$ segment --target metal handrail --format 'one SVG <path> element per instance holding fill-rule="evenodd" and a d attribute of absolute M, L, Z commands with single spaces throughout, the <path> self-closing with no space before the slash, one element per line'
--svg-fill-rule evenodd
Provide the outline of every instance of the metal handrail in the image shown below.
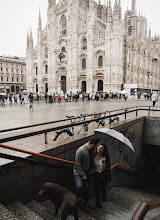
<path fill-rule="evenodd" d="M 29 154 L 45 158 L 50 159 L 57 161 L 63 162 L 71 164 L 75 164 L 75 162 L 62 159 L 55 157 L 50 156 L 42 154 L 29 151 L 22 149 L 9 146 L 1 144 L 0 143 L 0 147 L 16 151 Z M 117 163 L 116 163 L 111 167 L 110 168 L 111 170 L 117 166 L 123 167 L 138 173 L 143 174 L 143 172 L 130 167 L 128 167 L 124 165 Z"/>
<path fill-rule="evenodd" d="M 64 119 L 48 122 L 42 123 L 31 125 L 24 126 L 13 128 L 0 130 L 0 133 L 3 133 L 11 131 L 19 130 L 21 129 L 32 128 L 34 127 L 46 125 L 53 124 L 61 122 L 65 122 L 70 120 L 70 118 L 66 118 L 68 119 Z M 111 117 L 115 115 L 114 113 L 114 115 L 110 115 L 110 113 L 124 110 L 124 111 L 127 110 L 126 114 L 136 111 L 141 110 L 156 111 L 160 111 L 160 110 L 153 109 L 149 109 L 154 106 L 134 106 L 132 107 L 131 107 L 123 109 L 119 109 L 108 111 L 108 112 L 110 116 Z M 95 113 L 87 114 L 80 116 L 73 117 L 72 119 L 77 119 L 81 118 L 88 117 L 96 115 L 99 115 L 104 113 L 106 112 L 101 112 L 99 113 Z M 144 108 L 142 107 L 150 108 L 148 109 L 136 109 L 138 108 Z M 131 111 L 127 111 L 134 108 L 136 108 L 135 110 Z M 160 108 L 160 107 L 156 107 L 156 108 Z M 103 117 L 98 118 L 100 119 Z M 107 115 L 106 118 L 108 117 Z M 118 115 L 120 115 L 119 113 Z"/>
<path fill-rule="evenodd" d="M 131 220 L 143 220 L 147 213 L 149 211 L 156 208 L 160 207 L 160 197 L 159 199 L 148 201 L 150 202 L 142 202 L 137 209 L 134 214 Z"/>
<path fill-rule="evenodd" d="M 44 134 L 45 134 L 45 144 L 47 144 L 47 134 L 48 132 L 52 132 L 57 130 L 61 130 L 67 128 L 68 128 L 85 124 L 88 124 L 95 121 L 95 122 L 101 120 L 101 119 L 105 119 L 118 116 L 121 115 L 125 115 L 129 113 L 135 112 L 136 110 L 136 117 L 137 115 L 137 110 L 143 110 L 147 110 L 148 112 L 148 109 L 142 109 L 142 107 L 143 106 L 138 106 L 141 107 L 140 109 L 137 109 L 137 106 L 135 110 L 128 110 L 134 108 L 134 107 L 129 108 L 125 109 L 124 110 L 123 108 L 124 112 L 113 114 L 111 115 L 109 111 L 109 115 L 98 118 L 92 118 L 92 119 L 79 122 L 73 124 L 73 123 L 56 127 L 50 128 L 45 129 L 36 131 L 26 131 L 25 133 L 21 134 L 15 134 L 9 137 L 1 138 L 0 139 L 0 143 L 2 143 L 15 140 L 24 138 L 37 135 Z M 4 132 L 16 130 L 28 127 L 33 127 L 41 125 L 45 125 L 49 123 L 55 123 L 58 121 L 54 121 L 54 122 L 43 123 L 34 125 L 21 127 L 12 129 L 1 130 L 1 134 L 3 130 Z M 105 112 L 101 112 L 103 113 L 90 114 L 72 118 L 73 119 L 74 119 L 80 118 L 87 117 L 95 115 L 102 114 Z M 71 120 L 70 117 L 69 119 L 59 120 L 59 122 Z M 160 111 L 160 110 L 152 109 L 149 110 L 152 111 Z M 149 106 L 144 106 L 145 108 Z M 119 110 L 114 110 L 117 111 L 121 111 Z M 112 112 L 114 112 L 113 110 Z M 126 117 L 125 118 L 126 120 Z"/>
<path fill-rule="evenodd" d="M 126 166 L 118 163 L 114 164 L 110 169 L 112 170 L 114 167 L 119 166 L 133 171 L 138 173 L 143 174 L 143 172 L 133 168 L 129 167 Z"/>
<path fill-rule="evenodd" d="M 62 162 L 70 163 L 71 164 L 76 164 L 74 162 L 58 158 L 46 155 L 33 152 L 22 149 L 17 148 L 1 144 L 0 143 L 0 147 L 8 149 L 13 150 L 20 152 L 29 154 L 39 156 L 44 158 L 51 159 Z"/>
<path fill-rule="evenodd" d="M 42 123 L 31 125 L 30 125 L 19 127 L 8 129 L 6 129 L 0 130 L 0 133 L 4 133 L 6 132 L 18 130 L 23 129 L 35 127 L 40 126 L 46 125 L 53 124 L 60 122 L 64 122 L 72 120 L 71 119 L 71 118 L 66 118 L 68 119 L 64 119 L 48 122 Z M 78 119 L 91 116 L 97 115 L 105 113 L 106 112 L 103 112 L 99 113 L 95 113 L 87 114 L 80 116 L 72 117 L 73 120 L 74 119 Z"/>

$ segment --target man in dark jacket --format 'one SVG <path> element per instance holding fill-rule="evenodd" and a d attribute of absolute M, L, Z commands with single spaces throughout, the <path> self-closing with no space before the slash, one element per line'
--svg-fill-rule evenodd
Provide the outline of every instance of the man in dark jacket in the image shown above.
<path fill-rule="evenodd" d="M 76 187 L 80 189 L 85 186 L 85 190 L 83 190 L 83 194 L 82 196 L 84 200 L 85 205 L 89 204 L 88 203 L 88 198 L 89 194 L 88 187 L 86 183 L 89 183 L 89 173 L 90 175 L 93 171 L 94 162 L 93 164 L 94 158 L 94 150 L 100 141 L 99 138 L 91 138 L 88 143 L 85 144 L 77 149 L 75 157 L 75 165 L 73 169 L 73 174 L 75 179 L 75 183 Z"/>

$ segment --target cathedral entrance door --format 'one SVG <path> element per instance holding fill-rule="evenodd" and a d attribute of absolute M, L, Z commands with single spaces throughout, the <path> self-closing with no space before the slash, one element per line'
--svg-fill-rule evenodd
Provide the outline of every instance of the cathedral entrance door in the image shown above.
<path fill-rule="evenodd" d="M 82 81 L 82 92 L 86 92 L 86 81 Z"/>
<path fill-rule="evenodd" d="M 36 93 L 38 93 L 38 84 L 36 84 Z"/>
<path fill-rule="evenodd" d="M 103 81 L 102 80 L 98 80 L 98 91 L 103 91 Z"/>
<path fill-rule="evenodd" d="M 61 76 L 61 89 L 65 94 L 66 92 L 66 77 L 65 76 Z"/>
<path fill-rule="evenodd" d="M 46 83 L 45 86 L 45 93 L 49 92 L 48 91 L 48 83 Z"/>

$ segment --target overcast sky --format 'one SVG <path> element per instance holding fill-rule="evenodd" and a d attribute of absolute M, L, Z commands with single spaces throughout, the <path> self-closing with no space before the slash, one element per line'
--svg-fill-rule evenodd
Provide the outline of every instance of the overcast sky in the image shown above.
<path fill-rule="evenodd" d="M 47 18 L 47 10 L 48 0 L 0 0 L 0 30 L 0 56 L 7 56 L 9 55 L 14 56 L 25 57 L 26 42 L 27 34 L 27 30 L 29 30 L 31 25 L 33 34 L 34 46 L 37 40 L 38 17 L 39 13 L 39 6 L 41 13 L 42 18 L 42 22 L 43 28 L 46 24 Z M 160 4 L 160 0 L 136 0 L 136 8 L 138 13 L 141 12 L 145 15 L 148 21 L 148 24 L 151 24 L 152 35 L 154 36 L 156 32 L 158 36 L 160 32 L 160 18 L 159 14 Z M 127 8 L 131 8 L 131 0 L 121 0 L 123 16 L 124 18 L 124 12 Z M 115 0 L 111 0 L 113 6 Z M 103 2 L 103 0 L 100 1 Z"/>

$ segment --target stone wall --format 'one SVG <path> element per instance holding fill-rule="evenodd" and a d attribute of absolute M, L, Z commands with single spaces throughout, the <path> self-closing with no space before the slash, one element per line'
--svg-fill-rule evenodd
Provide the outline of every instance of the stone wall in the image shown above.
<path fill-rule="evenodd" d="M 143 137 L 144 135 L 144 144 L 153 145 L 155 145 L 160 146 L 160 118 L 154 117 L 145 117 L 145 121 L 144 128 L 145 126 Z"/>
<path fill-rule="evenodd" d="M 33 198 L 39 200 L 38 193 L 42 186 L 46 181 L 56 182 L 68 188 L 74 188 L 74 182 L 72 173 L 72 169 L 73 165 L 54 161 L 50 159 L 41 159 L 43 161 L 57 165 L 55 167 L 51 167 L 28 164 L 29 165 L 19 162 L 14 162 L 5 166 L 0 168 L 5 172 L 1 172 L 0 183 L 0 196 L 2 204 L 8 204 L 14 201 L 18 200 L 24 203 L 31 201 Z M 119 163 L 139 170 L 142 166 L 142 151 L 143 139 L 144 121 L 144 117 L 141 117 L 130 120 L 127 120 L 123 122 L 117 123 L 109 127 L 114 129 L 123 133 L 132 143 L 136 152 L 133 152 L 128 149 L 121 148 L 117 150 L 111 148 L 109 149 L 111 164 Z M 74 161 L 75 153 L 76 149 L 80 146 L 87 142 L 94 135 L 94 131 L 91 131 L 84 134 L 78 136 L 72 137 L 67 140 L 61 141 L 54 143 L 50 146 L 50 150 L 42 153 L 52 156 L 64 159 L 71 161 Z M 105 142 L 105 136 L 100 134 L 99 135 L 100 139 Z M 118 184 L 118 179 L 113 178 L 112 182 Z M 31 158 L 39 160 L 40 158 L 36 156 L 34 156 Z M 125 178 L 124 182 L 129 178 L 128 174 Z M 116 171 L 116 173 L 122 174 L 122 172 Z M 122 175 L 118 177 L 123 177 Z"/>

